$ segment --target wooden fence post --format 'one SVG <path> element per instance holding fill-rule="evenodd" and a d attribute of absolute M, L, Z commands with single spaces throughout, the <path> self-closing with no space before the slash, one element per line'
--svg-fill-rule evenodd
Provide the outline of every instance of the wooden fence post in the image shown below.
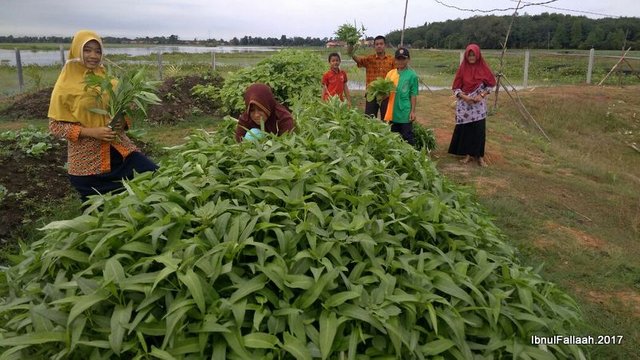
<path fill-rule="evenodd" d="M 459 66 L 461 63 L 462 65 L 462 63 L 464 59 L 464 55 L 465 51 L 461 51 L 460 54 Z"/>
<path fill-rule="evenodd" d="M 20 50 L 17 48 L 15 48 L 16 64 L 16 66 L 18 74 L 18 78 L 19 92 L 22 92 L 24 88 L 23 70 L 21 61 Z"/>
<path fill-rule="evenodd" d="M 530 55 L 530 51 L 528 48 L 525 52 L 524 72 L 523 87 L 524 88 L 526 89 L 528 86 L 528 77 L 529 67 Z"/>
<path fill-rule="evenodd" d="M 215 51 L 212 50 L 211 55 L 212 53 L 212 68 L 215 72 L 216 68 L 216 58 Z"/>
<path fill-rule="evenodd" d="M 589 59 L 588 66 L 586 83 L 589 84 L 591 84 L 592 73 L 594 62 L 594 56 L 595 52 L 594 48 L 591 48 L 589 55 Z"/>
<path fill-rule="evenodd" d="M 162 52 L 159 48 L 157 55 L 158 69 L 159 76 L 159 80 L 163 81 L 163 73 L 162 56 Z"/>
<path fill-rule="evenodd" d="M 65 58 L 63 45 L 59 45 L 60 55 L 61 62 L 63 67 L 64 67 L 65 63 Z"/>

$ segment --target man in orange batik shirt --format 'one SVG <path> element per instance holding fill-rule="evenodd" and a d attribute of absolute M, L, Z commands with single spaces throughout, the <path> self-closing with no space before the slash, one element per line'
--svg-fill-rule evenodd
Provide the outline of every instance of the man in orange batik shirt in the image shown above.
<path fill-rule="evenodd" d="M 386 47 L 386 41 L 385 37 L 380 35 L 374 38 L 374 44 L 375 54 L 361 57 L 355 56 L 353 47 L 348 47 L 348 52 L 359 68 L 364 67 L 366 70 L 366 87 L 368 87 L 371 82 L 379 78 L 384 79 L 387 73 L 395 67 L 394 57 L 387 55 L 385 51 Z M 380 112 L 380 119 L 382 120 L 386 111 L 388 101 L 385 99 L 379 104 L 375 99 L 371 101 L 366 101 L 365 108 L 365 114 L 375 118 Z"/>

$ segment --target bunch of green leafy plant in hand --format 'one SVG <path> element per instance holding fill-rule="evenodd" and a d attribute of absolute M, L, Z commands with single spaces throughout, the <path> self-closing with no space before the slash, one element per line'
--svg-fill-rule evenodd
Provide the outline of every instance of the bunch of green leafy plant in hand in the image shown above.
<path fill-rule="evenodd" d="M 361 25 L 359 29 L 354 21 L 354 25 L 346 23 L 341 25 L 335 33 L 338 40 L 346 42 L 349 47 L 352 48 L 356 45 L 363 36 L 366 29 Z"/>
<path fill-rule="evenodd" d="M 121 76 L 115 75 L 110 67 L 104 77 L 93 73 L 88 73 L 85 78 L 86 89 L 96 91 L 96 98 L 103 107 L 90 109 L 93 112 L 109 116 L 111 120 L 108 127 L 112 129 L 122 129 L 124 125 L 124 115 L 134 119 L 146 116 L 147 112 L 148 106 L 159 104 L 162 100 L 155 94 L 157 82 L 147 80 L 143 69 L 125 71 Z M 107 104 L 103 104 L 103 95 L 108 96 Z"/>
<path fill-rule="evenodd" d="M 375 99 L 379 103 L 383 100 L 388 97 L 395 88 L 395 84 L 391 80 L 380 78 L 372 81 L 367 88 L 366 93 L 366 97 L 367 101 L 371 102 Z"/>

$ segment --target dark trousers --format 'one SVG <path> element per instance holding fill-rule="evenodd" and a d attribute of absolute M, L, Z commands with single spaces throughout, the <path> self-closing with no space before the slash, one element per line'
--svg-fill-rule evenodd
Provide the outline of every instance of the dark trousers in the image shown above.
<path fill-rule="evenodd" d="M 68 175 L 72 185 L 80 194 L 82 203 L 86 201 L 89 195 L 100 194 L 104 194 L 113 191 L 123 189 L 122 180 L 133 178 L 134 172 L 139 173 L 158 170 L 158 166 L 140 152 L 132 152 L 124 159 L 117 150 L 111 147 L 110 152 L 111 171 L 108 173 L 94 175 L 82 176 Z"/>
<path fill-rule="evenodd" d="M 376 118 L 379 110 L 380 114 L 380 120 L 383 120 L 387 109 L 388 102 L 388 98 L 386 99 L 385 99 L 379 103 L 375 100 L 371 101 L 366 101 L 365 106 L 365 115 L 375 118 Z"/>
<path fill-rule="evenodd" d="M 414 136 L 413 129 L 413 125 L 410 121 L 409 123 L 391 123 L 391 131 L 399 133 L 403 139 L 413 146 L 415 146 L 416 142 Z"/>

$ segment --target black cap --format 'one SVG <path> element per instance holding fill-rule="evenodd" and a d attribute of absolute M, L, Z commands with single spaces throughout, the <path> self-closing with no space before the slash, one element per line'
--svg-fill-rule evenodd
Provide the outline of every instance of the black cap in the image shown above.
<path fill-rule="evenodd" d="M 399 47 L 395 52 L 395 58 L 408 58 L 410 57 L 409 52 L 406 48 L 402 47 Z"/>

